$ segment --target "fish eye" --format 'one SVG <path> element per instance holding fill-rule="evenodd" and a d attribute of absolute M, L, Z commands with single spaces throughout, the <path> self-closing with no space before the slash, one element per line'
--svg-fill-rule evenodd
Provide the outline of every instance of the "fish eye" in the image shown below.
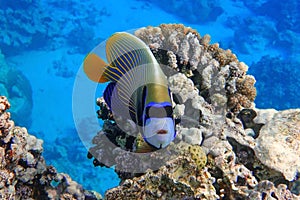
<path fill-rule="evenodd" d="M 147 107 L 146 108 L 146 119 L 149 118 L 153 117 L 158 118 L 171 117 L 172 119 L 173 115 L 173 110 L 171 106 L 156 107 L 154 106 L 149 106 Z"/>

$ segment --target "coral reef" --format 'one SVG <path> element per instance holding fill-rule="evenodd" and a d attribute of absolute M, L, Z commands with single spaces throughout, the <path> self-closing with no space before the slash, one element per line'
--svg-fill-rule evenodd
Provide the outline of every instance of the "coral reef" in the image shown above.
<path fill-rule="evenodd" d="M 298 60 L 299 50 L 298 46 L 300 41 L 298 36 L 299 32 L 299 26 L 297 22 L 300 18 L 300 14 L 296 11 L 300 8 L 300 4 L 298 1 L 290 0 L 284 3 L 276 1 L 268 0 L 263 3 L 260 1 L 250 3 L 246 1 L 243 1 L 248 9 L 255 14 L 255 16 L 249 15 L 241 16 L 237 17 L 237 16 L 228 17 L 226 21 L 227 26 L 234 31 L 234 39 L 228 43 L 234 49 L 242 53 L 248 54 L 252 54 L 258 51 L 263 52 L 262 55 L 264 55 L 264 49 L 272 49 L 271 54 L 287 57 L 293 60 Z M 275 52 L 280 52 L 279 54 Z"/>
<path fill-rule="evenodd" d="M 55 1 L 39 2 L 27 0 L 21 0 L 18 5 L 8 2 L 1 2 L 0 7 L 0 26 L 1 30 L 0 37 L 0 48 L 5 49 L 4 55 L 15 55 L 26 50 L 33 50 L 46 48 L 46 50 L 53 49 L 57 49 L 69 43 L 74 48 L 71 53 L 75 53 L 79 52 L 84 53 L 92 48 L 96 44 L 94 38 L 94 30 L 90 27 L 96 24 L 96 20 L 99 20 L 102 14 L 97 15 L 97 19 L 94 17 L 89 17 L 88 13 L 96 13 L 95 7 L 90 5 L 91 2 L 82 3 L 75 1 L 71 3 L 62 2 L 58 3 Z M 76 37 L 70 37 L 68 36 L 76 34 Z M 44 9 L 46 7 L 49 9 Z"/>
<path fill-rule="evenodd" d="M 56 170 L 53 166 L 47 166 L 42 155 L 43 149 L 42 145 L 43 141 L 27 133 L 26 128 L 15 126 L 14 122 L 10 119 L 10 113 L 5 111 L 11 107 L 6 97 L 0 95 L 0 138 L 1 142 L 0 151 L 0 178 L 1 182 L 0 187 L 0 198 L 3 199 L 102 199 L 101 195 L 91 191 L 84 190 L 81 185 L 73 181 L 67 174 L 59 173 Z"/>
<path fill-rule="evenodd" d="M 0 83 L 0 95 L 6 95 L 12 105 L 11 116 L 20 124 L 28 127 L 31 123 L 31 115 L 33 102 L 32 95 L 32 91 L 30 83 L 28 79 L 24 75 L 21 71 L 8 66 L 5 61 L 4 56 L 1 52 L 0 48 L 0 77 L 4 77 L 6 78 L 1 78 Z"/>
<path fill-rule="evenodd" d="M 157 27 L 140 28 L 134 33 L 139 37 L 150 47 L 168 78 L 169 86 L 174 98 L 174 116 L 181 119 L 176 128 L 177 134 L 176 139 L 165 149 L 143 154 L 134 153 L 138 139 L 136 130 L 125 121 L 120 124 L 115 123 L 113 116 L 102 98 L 97 98 L 97 104 L 100 108 L 97 116 L 105 121 L 103 128 L 95 137 L 88 156 L 94 159 L 95 166 L 116 166 L 116 171 L 122 180 L 120 186 L 107 191 L 106 199 L 130 199 L 134 197 L 142 199 L 255 199 L 260 198 L 299 199 L 298 162 L 294 160 L 299 158 L 299 117 L 298 110 L 279 112 L 273 109 L 267 110 L 256 109 L 253 103 L 256 94 L 254 77 L 246 74 L 248 67 L 237 59 L 235 55 L 229 50 L 223 50 L 216 44 L 209 44 L 210 36 L 201 37 L 195 30 L 180 25 L 164 24 Z M 287 162 L 294 162 L 292 170 L 288 171 L 289 165 L 282 166 L 278 163 L 287 156 L 291 158 Z M 269 135 L 273 135 L 276 143 L 262 144 L 268 139 Z M 276 148 L 275 155 L 269 152 Z M 119 125 L 126 128 L 120 129 Z"/>
<path fill-rule="evenodd" d="M 274 46 L 274 40 L 277 40 L 276 35 L 277 37 L 277 31 L 274 22 L 269 20 L 264 16 L 259 16 L 244 18 L 246 19 L 237 16 L 229 17 L 226 22 L 227 26 L 234 30 L 234 39 L 231 43 L 232 48 L 237 50 L 242 53 L 250 54 L 259 51 L 263 52 L 267 47 Z M 244 33 L 247 32 L 247 34 Z"/>
<path fill-rule="evenodd" d="M 181 1 L 175 0 L 170 1 L 164 0 L 154 0 L 153 3 L 158 6 L 162 9 L 166 11 L 182 18 L 187 22 L 190 23 L 195 23 L 195 24 L 208 22 L 210 21 L 214 21 L 223 13 L 223 9 L 219 6 L 219 2 L 218 0 L 208 1 L 196 1 L 192 2 L 185 0 L 179 0 Z"/>
<path fill-rule="evenodd" d="M 300 98 L 299 89 L 300 81 L 298 75 L 300 73 L 299 66 L 299 61 L 287 61 L 281 58 L 268 56 L 264 56 L 257 62 L 252 64 L 251 66 L 253 73 L 256 73 L 255 77 L 258 81 L 256 85 L 257 89 L 263 93 L 259 95 L 257 99 L 257 107 L 272 108 L 279 109 L 295 107 L 300 107 L 300 103 L 299 98 Z M 264 81 L 268 76 L 272 76 L 272 81 Z M 259 69 L 258 73 L 255 72 L 254 69 Z"/>
<path fill-rule="evenodd" d="M 300 1 L 290 0 L 283 2 L 271 0 L 250 2 L 243 0 L 245 7 L 250 10 L 253 14 L 242 16 L 235 16 L 227 18 L 227 26 L 234 31 L 234 35 L 231 41 L 226 45 L 246 58 L 245 59 L 249 58 L 250 71 L 255 77 L 257 81 L 257 90 L 261 92 L 256 101 L 257 107 L 281 109 L 296 108 L 300 107 L 299 98 L 299 79 L 296 74 L 299 74 L 299 67 L 297 67 L 300 62 L 299 58 L 300 52 L 299 47 L 300 43 L 299 34 L 299 22 L 300 16 L 298 11 L 300 8 Z"/>
<path fill-rule="evenodd" d="M 283 3 L 283 2 L 271 0 L 252 2 L 247 1 L 243 0 L 246 6 L 257 14 L 260 15 L 264 15 L 276 20 L 276 28 L 280 31 L 289 29 L 290 30 L 294 31 L 299 32 L 299 24 L 296 22 L 300 20 L 300 16 L 298 11 L 300 7 L 300 3 L 297 1 L 292 0 L 288 0 Z M 286 14 L 289 13 L 288 15 Z"/>

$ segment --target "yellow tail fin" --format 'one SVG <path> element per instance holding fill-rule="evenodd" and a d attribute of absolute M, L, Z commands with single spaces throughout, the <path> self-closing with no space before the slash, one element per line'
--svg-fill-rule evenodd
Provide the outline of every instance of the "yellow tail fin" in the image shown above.
<path fill-rule="evenodd" d="M 103 83 L 109 81 L 105 76 L 104 73 L 108 64 L 106 64 L 104 60 L 103 60 L 97 55 L 93 53 L 89 53 L 84 60 L 84 71 L 88 77 L 90 79 L 95 82 Z"/>

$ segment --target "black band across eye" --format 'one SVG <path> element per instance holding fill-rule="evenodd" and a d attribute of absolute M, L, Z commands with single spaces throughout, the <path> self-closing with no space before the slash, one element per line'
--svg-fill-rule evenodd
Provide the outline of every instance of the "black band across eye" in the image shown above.
<path fill-rule="evenodd" d="M 165 106 L 161 107 L 149 106 L 150 107 L 146 107 L 146 111 L 145 115 L 146 119 L 152 117 L 157 118 L 161 118 L 168 117 L 173 118 L 173 110 L 171 106 Z"/>

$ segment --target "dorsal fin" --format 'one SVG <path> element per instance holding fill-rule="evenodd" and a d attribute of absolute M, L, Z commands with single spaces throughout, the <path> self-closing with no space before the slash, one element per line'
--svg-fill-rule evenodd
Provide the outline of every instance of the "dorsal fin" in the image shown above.
<path fill-rule="evenodd" d="M 124 32 L 114 33 L 107 41 L 106 46 L 106 55 L 107 59 L 110 64 L 105 70 L 105 74 L 106 78 L 112 81 L 118 81 L 125 73 L 138 66 L 149 63 L 153 63 L 153 58 L 152 54 L 146 44 L 138 38 L 128 33 Z"/>
<path fill-rule="evenodd" d="M 95 53 L 88 54 L 84 60 L 84 71 L 91 80 L 102 83 L 109 81 L 117 82 L 124 74 L 133 68 L 148 63 L 152 63 L 154 58 L 150 50 L 145 43 L 135 36 L 125 32 L 114 33 L 107 41 L 106 44 L 106 55 L 109 65 Z"/>

